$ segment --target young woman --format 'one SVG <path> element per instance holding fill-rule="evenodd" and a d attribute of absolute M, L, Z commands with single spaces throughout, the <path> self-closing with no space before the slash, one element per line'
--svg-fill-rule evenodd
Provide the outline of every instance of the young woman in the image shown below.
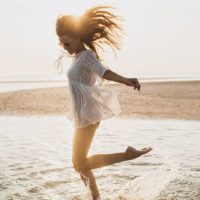
<path fill-rule="evenodd" d="M 119 49 L 119 39 L 120 35 L 118 31 L 122 31 L 123 30 L 119 23 L 122 18 L 106 9 L 114 7 L 111 6 L 95 6 L 84 12 L 79 18 L 72 15 L 61 15 L 57 18 L 56 25 L 56 33 L 59 39 L 60 44 L 69 54 L 73 56 L 73 62 L 67 73 L 68 81 L 72 103 L 72 114 L 71 119 L 73 120 L 75 128 L 73 138 L 73 143 L 72 160 L 75 171 L 79 173 L 81 178 L 86 186 L 89 185 L 93 199 L 100 199 L 100 195 L 98 190 L 92 170 L 98 168 L 114 164 L 120 162 L 133 159 L 149 152 L 153 148 L 149 147 L 137 151 L 134 147 L 128 146 L 124 152 L 109 154 L 98 154 L 87 157 L 88 152 L 96 130 L 99 125 L 101 120 L 109 118 L 118 114 L 121 112 L 120 106 L 116 94 L 106 89 L 101 87 L 100 83 L 102 83 L 103 79 L 116 82 L 130 86 L 140 91 L 140 84 L 137 78 L 128 78 L 121 76 L 102 64 L 99 56 L 97 52 L 97 47 L 101 48 L 101 43 L 104 43 L 112 47 Z M 97 80 L 100 80 L 99 84 L 95 84 Z"/>

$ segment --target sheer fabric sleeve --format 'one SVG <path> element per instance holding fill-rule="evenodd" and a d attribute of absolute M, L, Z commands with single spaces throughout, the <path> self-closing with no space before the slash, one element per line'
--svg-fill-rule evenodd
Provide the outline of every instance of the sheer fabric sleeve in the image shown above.
<path fill-rule="evenodd" d="M 85 64 L 87 68 L 95 74 L 99 76 L 102 79 L 105 72 L 110 69 L 110 68 L 102 64 L 97 58 L 95 52 L 91 51 L 93 50 L 88 50 L 86 54 Z"/>

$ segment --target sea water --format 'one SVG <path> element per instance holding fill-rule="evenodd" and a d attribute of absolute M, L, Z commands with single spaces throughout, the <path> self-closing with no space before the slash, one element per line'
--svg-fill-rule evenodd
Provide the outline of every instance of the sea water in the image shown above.
<path fill-rule="evenodd" d="M 63 87 L 67 86 L 68 88 L 68 81 L 66 77 L 65 78 L 60 80 L 56 80 L 54 76 L 54 81 L 53 78 L 49 79 L 47 79 L 41 78 L 41 80 L 34 78 L 35 79 L 24 78 L 26 77 L 21 77 L 21 79 L 16 77 L 10 77 L 10 79 L 5 77 L 1 77 L 0 75 L 0 93 L 3 92 L 7 92 L 20 90 L 31 89 L 47 88 L 54 87 Z M 173 76 L 169 76 L 169 77 L 165 75 L 166 76 L 161 77 L 157 76 L 159 77 L 150 76 L 138 78 L 138 79 L 141 83 L 156 82 L 185 81 L 199 81 L 200 79 L 200 77 L 198 76 L 179 76 L 181 77 Z M 111 81 L 107 81 L 106 85 L 118 84 L 118 83 Z"/>
<path fill-rule="evenodd" d="M 174 120 L 164 120 L 121 118 L 114 117 L 106 120 L 101 121 L 91 145 L 88 156 L 99 153 L 115 153 L 125 151 L 126 147 L 130 145 L 138 149 L 150 146 L 154 149 L 146 154 L 133 160 L 129 160 L 93 170 L 102 200 L 200 200 L 200 121 Z M 79 174 L 73 169 L 71 159 L 72 147 L 73 127 L 70 121 L 64 117 L 35 117 L 25 116 L 21 117 L 13 116 L 0 116 L 0 200 L 7 200 L 89 200 L 90 194 L 88 189 L 84 185 L 80 178 Z"/>

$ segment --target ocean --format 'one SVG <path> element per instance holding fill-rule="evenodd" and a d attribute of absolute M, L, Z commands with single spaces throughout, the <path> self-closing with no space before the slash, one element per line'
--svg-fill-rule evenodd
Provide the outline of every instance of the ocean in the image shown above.
<path fill-rule="evenodd" d="M 178 120 L 161 120 L 121 118 L 114 117 L 102 121 L 94 137 L 89 154 L 123 152 L 127 146 L 132 146 L 138 149 L 150 146 L 154 149 L 146 154 L 133 160 L 129 160 L 93 170 L 101 196 L 102 200 L 200 200 L 200 121 Z M 1 116 L 0 119 L 0 186 L 0 200 L 7 200 L 90 200 L 89 189 L 85 187 L 78 174 L 73 168 L 71 159 L 73 128 L 71 122 L 64 117 L 33 117 Z"/>
<path fill-rule="evenodd" d="M 18 90 L 31 89 L 41 88 L 58 87 L 63 87 L 68 86 L 68 83 L 67 78 L 61 78 L 63 79 L 52 77 L 25 77 L 20 77 L 16 76 L 8 77 L 1 77 L 0 75 L 0 92 L 14 91 Z M 179 81 L 187 81 L 200 80 L 200 76 L 197 76 L 193 75 L 191 76 L 149 76 L 138 78 L 139 82 L 141 83 L 150 82 Z M 116 84 L 115 82 L 111 81 L 106 81 L 105 85 L 106 84 Z"/>

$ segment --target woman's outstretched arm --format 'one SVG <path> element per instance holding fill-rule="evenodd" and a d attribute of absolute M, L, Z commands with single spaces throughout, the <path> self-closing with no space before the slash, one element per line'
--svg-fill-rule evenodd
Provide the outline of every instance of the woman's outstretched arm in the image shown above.
<path fill-rule="evenodd" d="M 111 70 L 106 70 L 106 71 L 103 76 L 104 79 L 116 82 L 123 84 L 125 84 L 129 86 L 133 86 L 135 91 L 136 88 L 139 92 L 141 87 L 141 86 L 137 78 L 127 78 L 120 75 Z"/>

